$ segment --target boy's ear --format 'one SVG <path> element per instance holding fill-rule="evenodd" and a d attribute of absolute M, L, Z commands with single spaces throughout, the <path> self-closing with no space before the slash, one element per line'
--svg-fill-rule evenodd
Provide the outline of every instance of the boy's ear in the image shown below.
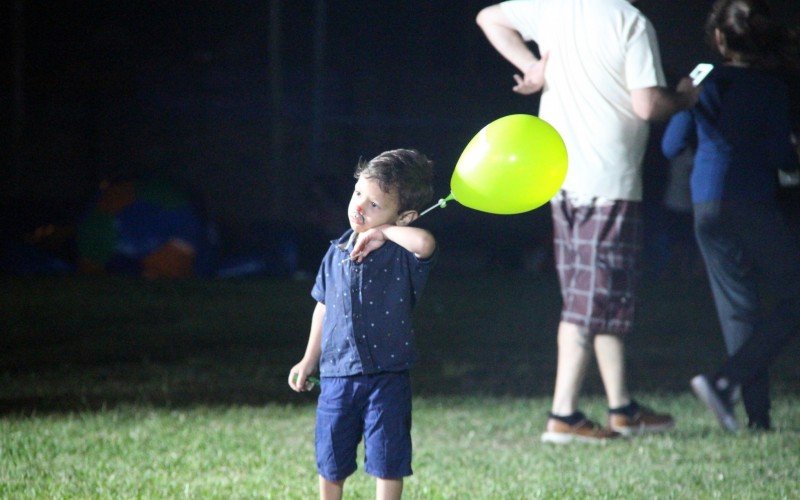
<path fill-rule="evenodd" d="M 399 215 L 395 225 L 402 226 L 406 226 L 410 224 L 419 217 L 419 213 L 415 210 L 409 210 Z"/>

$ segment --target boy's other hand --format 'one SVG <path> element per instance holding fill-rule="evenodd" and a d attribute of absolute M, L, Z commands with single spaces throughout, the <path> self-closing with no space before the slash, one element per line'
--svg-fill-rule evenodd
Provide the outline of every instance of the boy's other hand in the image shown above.
<path fill-rule="evenodd" d="M 293 390 L 297 392 L 305 392 L 311 390 L 315 384 L 309 382 L 308 377 L 314 372 L 307 369 L 303 362 L 301 362 L 294 366 L 290 371 L 288 379 L 288 383 L 290 387 Z"/>

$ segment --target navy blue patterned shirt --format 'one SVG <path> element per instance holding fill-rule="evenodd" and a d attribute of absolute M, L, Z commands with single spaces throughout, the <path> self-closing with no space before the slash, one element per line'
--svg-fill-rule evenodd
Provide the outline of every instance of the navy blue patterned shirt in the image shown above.
<path fill-rule="evenodd" d="M 348 245 L 352 230 L 348 230 L 338 241 L 334 240 L 323 259 L 311 293 L 312 297 L 326 306 L 321 343 L 320 376 L 329 377 L 404 371 L 411 367 L 416 358 L 412 324 L 412 311 L 426 283 L 438 251 L 428 259 L 420 260 L 412 253 L 389 240 L 373 251 L 360 264 L 349 259 L 352 243 Z"/>

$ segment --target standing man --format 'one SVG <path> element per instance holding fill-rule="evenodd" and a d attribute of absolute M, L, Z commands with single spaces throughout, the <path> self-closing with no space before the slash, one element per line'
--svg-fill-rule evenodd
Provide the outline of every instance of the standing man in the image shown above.
<path fill-rule="evenodd" d="M 631 399 L 626 382 L 623 339 L 632 330 L 635 302 L 635 287 L 640 265 L 642 176 L 641 167 L 649 131 L 648 121 L 662 120 L 695 104 L 698 92 L 685 77 L 674 92 L 666 88 L 655 31 L 646 17 L 626 0 L 515 0 L 487 7 L 478 14 L 477 23 L 498 52 L 521 72 L 512 91 L 526 95 L 542 92 L 539 116 L 557 128 L 568 148 L 569 168 L 562 189 L 551 202 L 556 263 L 564 302 L 558 332 L 558 361 L 553 403 L 542 440 L 546 442 L 598 441 L 645 432 L 665 431 L 675 426 L 671 416 L 653 412 Z M 609 404 L 608 427 L 600 427 L 578 410 L 578 396 L 594 351 Z M 524 42 L 535 41 L 542 55 L 539 60 Z"/>

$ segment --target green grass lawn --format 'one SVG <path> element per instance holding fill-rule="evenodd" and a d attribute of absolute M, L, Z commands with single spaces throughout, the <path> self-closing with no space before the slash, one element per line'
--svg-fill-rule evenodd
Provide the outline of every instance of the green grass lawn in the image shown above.
<path fill-rule="evenodd" d="M 269 279 L 149 283 L 121 278 L 0 279 L 0 498 L 314 498 L 317 490 L 313 451 L 314 396 L 291 393 L 286 384 L 288 369 L 303 355 L 313 303 L 308 281 Z M 795 498 L 800 496 L 800 371 L 797 342 L 789 347 L 773 369 L 775 433 L 726 435 L 688 391 L 689 377 L 717 365 L 724 351 L 704 278 L 671 276 L 644 280 L 638 330 L 629 342 L 630 385 L 640 402 L 674 414 L 678 423 L 674 432 L 597 446 L 553 446 L 539 443 L 553 382 L 559 299 L 554 276 L 504 272 L 459 274 L 444 267 L 434 272 L 416 318 L 420 362 L 414 371 L 414 475 L 406 481 L 407 498 Z M 602 390 L 595 372 L 590 374 L 581 408 L 594 419 L 605 418 Z M 372 497 L 374 482 L 359 467 L 345 488 L 350 498 Z"/>
<path fill-rule="evenodd" d="M 728 435 L 718 429 L 688 394 L 674 396 L 649 396 L 648 400 L 676 414 L 678 429 L 662 436 L 651 436 L 600 445 L 557 446 L 540 444 L 541 418 L 548 406 L 547 398 L 425 397 L 416 398 L 413 434 L 415 446 L 414 475 L 405 482 L 408 498 L 796 498 L 798 493 L 800 419 L 795 408 L 800 402 L 796 395 L 781 395 L 774 414 L 783 427 L 775 433 Z M 28 416 L 7 416 L 0 421 L 0 498 L 313 498 L 317 495 L 313 453 L 313 405 L 306 402 L 294 404 L 196 406 L 177 409 L 136 405 L 109 409 Z M 350 498 L 372 497 L 375 481 L 359 470 L 345 485 Z M 585 408 L 594 415 L 603 415 L 603 401 L 590 397 Z"/>

